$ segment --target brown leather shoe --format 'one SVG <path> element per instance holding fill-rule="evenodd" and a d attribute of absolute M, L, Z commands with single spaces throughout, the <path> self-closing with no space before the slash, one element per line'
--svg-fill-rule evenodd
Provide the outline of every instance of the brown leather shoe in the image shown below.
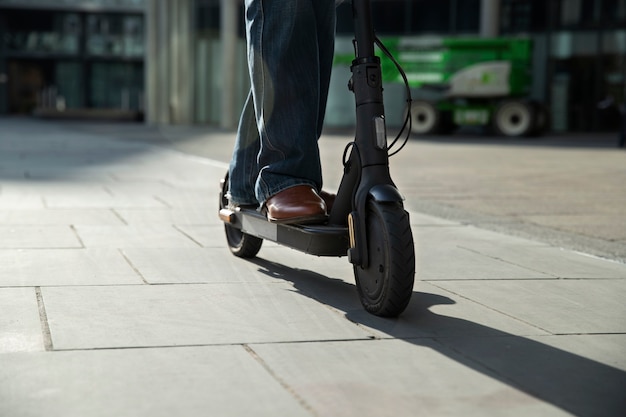
<path fill-rule="evenodd" d="M 327 213 L 330 214 L 333 205 L 336 198 L 336 194 L 334 194 L 321 190 L 319 193 L 319 195 L 324 201 L 326 205 Z"/>
<path fill-rule="evenodd" d="M 270 222 L 286 224 L 300 224 L 323 223 L 327 218 L 326 205 L 324 201 L 310 185 L 298 185 L 282 191 L 269 198 L 264 205 L 267 212 L 267 217 Z"/>

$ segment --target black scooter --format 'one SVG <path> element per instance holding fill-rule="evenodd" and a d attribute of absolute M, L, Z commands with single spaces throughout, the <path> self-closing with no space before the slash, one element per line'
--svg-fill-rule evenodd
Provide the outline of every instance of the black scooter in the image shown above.
<path fill-rule="evenodd" d="M 352 75 L 348 87 L 355 94 L 356 108 L 356 139 L 347 146 L 343 156 L 344 173 L 326 225 L 287 225 L 271 223 L 258 210 L 241 208 L 228 209 L 228 177 L 221 181 L 219 217 L 224 222 L 227 242 L 232 253 L 237 257 L 250 258 L 255 257 L 265 239 L 317 256 L 346 256 L 353 265 L 357 288 L 363 307 L 372 314 L 389 317 L 397 316 L 408 306 L 413 290 L 415 267 L 414 243 L 408 214 L 403 207 L 403 198 L 391 179 L 389 168 L 389 156 L 399 151 L 405 144 L 410 131 L 410 109 L 403 128 L 392 143 L 388 145 L 383 102 L 382 78 L 380 60 L 375 54 L 375 44 L 391 58 L 406 81 L 403 71 L 375 35 L 371 17 L 370 0 L 352 0 L 355 56 L 351 67 Z M 404 133 L 404 141 L 394 153 L 390 151 Z M 408 102 L 410 107 L 410 93 L 407 86 Z"/>

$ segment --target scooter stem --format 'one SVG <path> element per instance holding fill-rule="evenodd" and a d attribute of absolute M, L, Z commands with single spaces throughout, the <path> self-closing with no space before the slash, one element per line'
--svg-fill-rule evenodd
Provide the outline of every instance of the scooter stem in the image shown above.
<path fill-rule="evenodd" d="M 356 108 L 356 129 L 354 145 L 339 188 L 336 201 L 330 216 L 330 224 L 345 224 L 349 213 L 351 217 L 351 229 L 356 241 L 356 250 L 352 250 L 351 262 L 362 265 L 367 265 L 365 226 L 365 210 L 368 197 L 381 202 L 403 201 L 390 176 L 387 148 L 386 126 L 383 101 L 382 75 L 380 60 L 374 53 L 375 35 L 371 17 L 370 0 L 352 0 L 352 6 L 355 35 L 355 58 L 351 65 L 352 77 L 348 86 L 355 96 Z"/>
<path fill-rule="evenodd" d="M 344 169 L 344 173 L 329 220 L 330 224 L 339 225 L 347 225 L 348 214 L 364 204 L 357 204 L 357 201 L 363 201 L 370 188 L 377 184 L 393 184 L 389 175 L 385 122 L 380 61 L 374 52 L 375 36 L 371 15 L 370 0 L 352 0 L 355 56 L 351 66 L 352 76 L 349 83 L 349 89 L 355 94 L 356 114 L 356 128 L 354 145 Z"/>

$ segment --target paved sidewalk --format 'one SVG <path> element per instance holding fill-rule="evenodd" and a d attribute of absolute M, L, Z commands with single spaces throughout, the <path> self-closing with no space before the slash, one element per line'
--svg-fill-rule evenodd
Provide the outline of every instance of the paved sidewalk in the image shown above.
<path fill-rule="evenodd" d="M 345 258 L 316 258 L 266 242 L 255 261 L 240 260 L 229 254 L 217 215 L 217 183 L 225 171 L 226 144 L 210 160 L 138 141 L 123 141 L 113 132 L 96 134 L 34 120 L 0 119 L 0 416 L 302 416 L 617 416 L 626 414 L 626 265 L 532 240 L 421 213 L 408 192 L 418 263 L 414 297 L 404 316 L 395 320 L 375 318 L 362 310 L 357 297 L 351 267 Z"/>

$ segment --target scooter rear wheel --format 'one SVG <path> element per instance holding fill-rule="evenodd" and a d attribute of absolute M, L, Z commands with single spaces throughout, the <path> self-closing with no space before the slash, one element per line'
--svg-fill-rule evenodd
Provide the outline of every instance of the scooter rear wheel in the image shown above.
<path fill-rule="evenodd" d="M 264 240 L 245 233 L 229 225 L 225 225 L 225 232 L 228 245 L 230 250 L 235 256 L 243 258 L 254 258 L 258 253 L 261 248 L 263 241 Z"/>
<path fill-rule="evenodd" d="M 366 229 L 369 261 L 366 269 L 356 264 L 354 270 L 358 292 L 363 306 L 367 311 L 378 316 L 391 317 L 399 315 L 408 306 L 413 290 L 415 270 L 415 261 L 414 244 L 408 215 L 400 203 L 380 203 L 372 200 L 367 203 Z"/>
<path fill-rule="evenodd" d="M 261 248 L 263 241 L 263 239 L 250 235 L 231 225 L 225 223 L 225 233 L 228 246 L 231 253 L 238 257 L 245 258 L 252 258 L 256 256 Z M 221 209 L 228 207 L 228 173 L 221 184 L 219 207 Z"/>

